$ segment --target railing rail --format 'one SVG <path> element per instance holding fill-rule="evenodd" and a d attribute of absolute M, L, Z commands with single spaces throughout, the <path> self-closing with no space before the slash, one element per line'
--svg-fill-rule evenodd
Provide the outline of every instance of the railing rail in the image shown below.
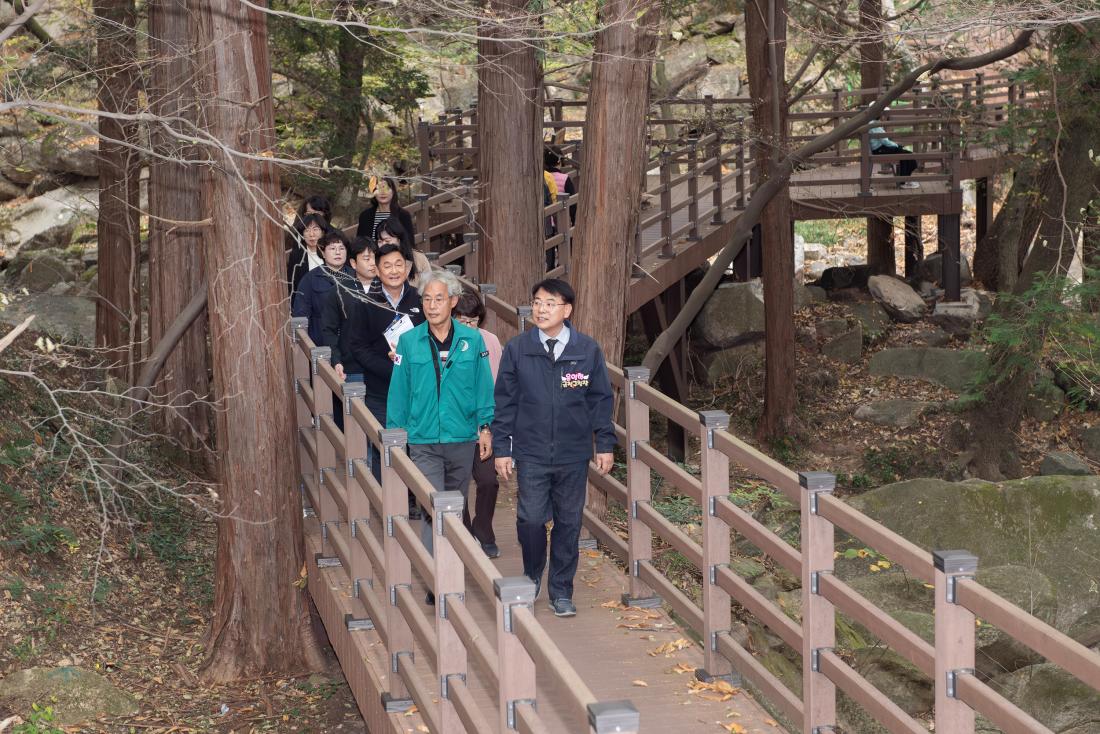
<path fill-rule="evenodd" d="M 592 732 L 638 732 L 640 718 L 629 701 L 599 702 L 532 613 L 535 584 L 524 578 L 503 578 L 461 521 L 464 499 L 461 493 L 435 491 L 407 454 L 403 430 L 383 428 L 365 405 L 363 384 L 343 383 L 329 362 L 330 350 L 311 343 L 307 319 L 291 319 L 291 334 L 304 513 L 319 524 L 322 551 L 315 561 L 318 567 L 340 566 L 346 571 L 359 611 L 342 620 L 349 635 L 373 631 L 384 646 L 389 664 L 380 701 L 386 713 L 408 711 L 414 704 L 432 734 L 483 734 L 494 717 L 502 730 L 546 732 L 546 725 L 534 704 L 537 697 L 535 662 L 569 695 L 568 716 Z M 407 516 L 407 493 L 432 512 L 433 552 L 428 552 Z M 483 630 L 467 606 L 468 593 L 483 593 L 496 608 L 496 637 Z M 496 690 L 494 712 L 483 711 L 468 687 L 469 657 L 474 660 L 483 683 Z M 417 577 L 436 599 L 433 615 L 425 613 L 413 589 Z M 347 676 L 362 710 L 370 708 L 364 676 Z M 348 591 L 315 582 L 310 572 L 310 593 L 342 596 Z M 354 653 L 338 645 L 337 650 L 345 667 L 364 664 L 346 657 Z M 373 448 L 380 463 L 380 482 L 375 478 L 368 459 Z"/>

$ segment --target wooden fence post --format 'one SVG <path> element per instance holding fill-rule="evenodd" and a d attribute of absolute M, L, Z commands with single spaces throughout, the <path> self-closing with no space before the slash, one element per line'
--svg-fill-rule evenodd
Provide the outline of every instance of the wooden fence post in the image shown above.
<path fill-rule="evenodd" d="M 702 595 L 704 630 L 704 667 L 695 671 L 696 678 L 708 684 L 719 678 L 738 685 L 740 681 L 729 661 L 718 650 L 718 635 L 731 630 L 731 600 L 729 594 L 717 584 L 717 569 L 730 564 L 730 527 L 716 515 L 716 499 L 729 496 L 729 457 L 714 447 L 714 431 L 728 429 L 731 417 L 724 410 L 699 411 L 700 429 L 701 502 L 703 513 L 703 565 L 701 569 L 703 577 Z"/>
<path fill-rule="evenodd" d="M 640 562 L 652 560 L 652 531 L 637 515 L 638 504 L 651 501 L 651 469 L 638 457 L 637 448 L 639 444 L 648 443 L 650 436 L 650 414 L 649 407 L 636 398 L 637 383 L 647 384 L 651 377 L 651 371 L 646 367 L 629 366 L 624 369 L 626 380 L 624 394 L 627 463 L 628 559 L 629 592 L 622 595 L 622 603 L 628 606 L 653 608 L 661 605 L 661 598 L 639 578 Z"/>
<path fill-rule="evenodd" d="M 366 552 L 361 543 L 357 542 L 357 534 L 371 532 L 369 528 L 371 510 L 369 501 L 355 479 L 356 461 L 360 461 L 359 470 L 366 471 L 369 452 L 369 443 L 364 429 L 352 415 L 352 406 L 357 400 L 362 404 L 365 394 L 365 383 L 352 383 L 342 384 L 342 407 L 344 414 L 344 444 L 346 460 L 344 470 L 347 513 L 347 545 L 350 551 L 351 568 L 347 569 L 347 574 L 353 585 L 353 597 L 360 598 L 363 585 L 372 585 L 375 575 Z M 349 630 L 374 629 L 374 622 L 369 618 L 356 619 L 347 614 L 346 623 Z"/>
<path fill-rule="evenodd" d="M 820 734 L 823 730 L 836 728 L 836 686 L 820 669 L 819 656 L 821 650 L 831 650 L 835 644 L 835 608 L 819 592 L 818 580 L 821 574 L 833 573 L 834 529 L 833 524 L 818 514 L 818 496 L 822 493 L 831 493 L 835 487 L 835 475 L 825 472 L 805 472 L 798 475 L 803 490 L 801 498 L 801 530 L 803 626 L 803 680 L 804 734 Z"/>
<path fill-rule="evenodd" d="M 638 734 L 640 730 L 640 714 L 631 701 L 626 700 L 590 703 L 587 707 L 590 734 Z"/>
<path fill-rule="evenodd" d="M 468 244 L 470 248 L 470 252 L 463 258 L 465 277 L 472 282 L 477 282 L 479 273 L 477 252 L 478 248 L 479 237 L 477 233 L 463 233 L 464 244 Z"/>
<path fill-rule="evenodd" d="M 425 193 L 431 195 L 437 193 L 436 187 L 430 183 L 432 179 L 432 172 L 430 128 L 428 121 L 420 120 L 417 127 L 417 140 L 420 156 L 419 173 L 422 178 L 422 183 Z"/>
<path fill-rule="evenodd" d="M 714 189 L 712 193 L 712 204 L 715 210 L 711 222 L 715 225 L 722 224 L 724 220 L 722 209 L 724 204 L 722 158 L 722 130 L 715 130 L 714 134 L 715 138 L 712 144 L 712 150 L 710 157 L 714 159 L 712 178 Z"/>
<path fill-rule="evenodd" d="M 460 524 L 465 501 L 462 493 L 457 491 L 437 492 L 432 493 L 433 528 L 433 547 L 435 582 L 434 591 L 436 602 L 437 666 L 436 671 L 439 681 L 440 707 L 439 723 L 442 733 L 464 732 L 465 728 L 449 696 L 449 681 L 456 677 L 465 683 L 467 671 L 467 653 L 464 645 L 447 616 L 447 598 L 465 600 L 464 565 L 446 534 L 445 520 L 448 515 L 457 517 Z"/>
<path fill-rule="evenodd" d="M 689 145 L 688 152 L 688 215 L 690 226 L 687 239 L 695 242 L 700 239 L 698 228 L 699 212 L 698 179 L 699 175 L 698 164 L 698 140 L 693 138 L 688 141 Z"/>
<path fill-rule="evenodd" d="M 521 305 L 516 307 L 516 313 L 518 332 L 520 335 L 527 329 L 527 325 L 532 317 L 532 307 L 529 305 Z"/>
<path fill-rule="evenodd" d="M 935 651 L 935 726 L 936 732 L 949 732 L 953 734 L 972 734 L 975 730 L 975 712 L 956 696 L 956 681 L 960 675 L 974 675 L 975 657 L 975 615 L 957 601 L 955 590 L 956 581 L 961 578 L 973 578 L 977 568 L 977 557 L 964 550 L 933 551 L 935 591 L 934 629 Z"/>
<path fill-rule="evenodd" d="M 389 689 L 382 692 L 382 703 L 387 713 L 403 713 L 415 704 L 398 672 L 399 655 L 413 655 L 414 645 L 413 633 L 398 606 L 397 591 L 400 586 L 412 587 L 411 563 L 394 534 L 394 520 L 399 517 L 408 517 L 408 491 L 391 463 L 392 452 L 405 450 L 408 434 L 402 429 L 387 429 L 380 432 L 382 447 L 381 464 L 383 515 L 385 526 L 383 552 L 385 563 L 385 578 L 389 603 L 385 625 L 387 647 L 390 663 L 389 673 L 384 685 Z"/>
<path fill-rule="evenodd" d="M 671 221 L 672 194 L 670 185 L 671 175 L 671 155 L 669 151 L 665 150 L 660 153 L 659 171 L 661 191 L 660 202 L 662 216 L 661 221 L 661 234 L 662 240 L 661 257 L 670 258 L 674 256 L 671 234 L 672 230 Z"/>
<path fill-rule="evenodd" d="M 329 525 L 338 526 L 341 519 L 337 505 L 330 489 L 326 487 L 325 478 L 326 472 L 336 472 L 336 450 L 322 429 L 322 416 L 331 415 L 333 404 L 333 393 L 327 382 L 319 376 L 319 367 L 322 362 L 331 362 L 331 347 L 314 347 L 311 351 L 311 365 L 313 400 L 313 425 L 317 464 L 315 476 L 318 495 L 317 499 L 319 506 L 314 508 L 322 530 L 322 553 L 315 558 L 319 568 L 328 565 L 339 565 L 339 561 L 335 554 L 324 555 L 328 550 L 328 534 L 334 530 Z"/>
<path fill-rule="evenodd" d="M 843 88 L 836 85 L 833 89 L 833 98 L 832 102 L 833 112 L 833 129 L 835 130 L 841 123 L 841 116 L 843 112 Z M 844 140 L 838 140 L 835 146 L 835 155 L 839 158 L 843 153 Z M 844 165 L 841 161 L 837 160 L 833 165 Z"/>
<path fill-rule="evenodd" d="M 870 137 L 869 129 L 865 128 L 860 132 L 860 180 L 858 196 L 866 197 L 871 195 L 871 186 L 870 182 L 873 166 L 871 158 Z"/>
<path fill-rule="evenodd" d="M 513 631 L 512 620 L 513 609 L 522 606 L 532 609 L 537 585 L 526 576 L 498 578 L 494 580 L 494 591 L 497 598 L 497 631 L 500 731 L 505 732 L 516 729 L 515 706 L 520 703 L 536 704 L 536 672 L 534 662 L 520 640 Z"/>
<path fill-rule="evenodd" d="M 303 476 L 316 472 L 312 459 L 301 438 L 303 432 L 312 431 L 312 420 L 310 408 L 307 404 L 299 386 L 310 384 L 310 361 L 301 348 L 298 331 L 308 329 L 308 317 L 293 317 L 290 321 L 292 347 L 293 381 L 295 397 L 298 451 L 300 459 L 299 487 L 303 504 L 303 515 L 307 517 L 314 513 L 316 509 L 307 505 Z"/>
<path fill-rule="evenodd" d="M 739 209 L 744 209 L 746 201 L 746 173 L 745 169 L 746 161 L 745 147 L 744 118 L 739 118 L 737 127 L 736 148 L 736 159 L 738 174 L 736 180 L 737 203 L 736 206 Z"/>
<path fill-rule="evenodd" d="M 419 205 L 416 220 L 416 227 L 418 231 L 414 243 L 415 244 L 423 245 L 422 249 L 427 249 L 430 245 L 429 233 L 430 227 L 430 212 L 428 204 L 429 195 L 426 193 L 420 193 L 415 195 L 415 199 Z"/>

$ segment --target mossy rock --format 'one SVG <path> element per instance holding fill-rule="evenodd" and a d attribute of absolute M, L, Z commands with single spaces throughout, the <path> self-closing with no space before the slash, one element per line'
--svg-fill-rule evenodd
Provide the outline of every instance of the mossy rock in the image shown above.
<path fill-rule="evenodd" d="M 67 666 L 58 668 L 36 667 L 14 672 L 3 679 L 0 689 L 0 709 L 8 708 L 26 717 L 31 710 L 32 704 L 47 705 L 53 709 L 55 724 L 67 726 L 105 716 L 112 717 L 129 716 L 137 713 L 139 709 L 136 699 L 129 693 L 117 687 L 104 677 L 83 668 Z"/>
<path fill-rule="evenodd" d="M 1100 694 L 1086 684 L 1055 665 L 1045 663 L 1030 666 L 996 678 L 990 683 L 993 688 L 1053 731 L 1063 734 L 1100 734 Z"/>

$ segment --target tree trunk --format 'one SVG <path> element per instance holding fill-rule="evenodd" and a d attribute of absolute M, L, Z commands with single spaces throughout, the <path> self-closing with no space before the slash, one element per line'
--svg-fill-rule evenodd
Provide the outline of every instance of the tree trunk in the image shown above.
<path fill-rule="evenodd" d="M 359 173 L 353 170 L 339 170 L 353 168 L 363 108 L 362 101 L 362 88 L 366 45 L 359 32 L 353 33 L 343 29 L 339 36 L 337 51 L 338 73 L 338 97 L 334 105 L 334 129 L 329 149 L 331 156 L 330 162 L 338 171 L 335 176 L 337 209 L 350 212 L 356 207 Z M 340 0 L 334 11 L 334 19 L 344 21 L 354 17 L 352 0 Z"/>
<path fill-rule="evenodd" d="M 974 278 L 991 291 L 1011 292 L 1015 289 L 1020 269 L 1039 225 L 1038 182 L 1040 177 L 1037 164 L 1022 165 L 1014 171 L 1012 185 L 1004 203 L 999 210 L 986 236 L 977 243 L 974 259 Z"/>
<path fill-rule="evenodd" d="M 208 303 L 215 385 L 220 401 L 216 414 L 217 462 L 223 517 L 219 518 L 214 610 L 202 675 L 209 681 L 218 682 L 321 668 L 321 657 L 310 627 L 306 592 L 295 584 L 305 566 L 295 444 L 296 436 L 288 340 L 286 336 L 287 317 L 278 180 L 275 168 L 260 157 L 275 144 L 265 13 L 230 0 L 201 0 L 192 5 L 203 128 L 224 147 L 209 147 L 210 165 L 203 169 L 202 186 L 205 209 L 213 222 L 205 238 L 206 262 L 210 264 Z"/>
<path fill-rule="evenodd" d="M 495 36 L 536 38 L 527 4 L 522 0 L 491 0 L 485 4 L 484 16 L 494 20 L 482 22 L 479 33 L 477 134 L 479 141 L 479 271 L 482 282 L 497 284 L 499 296 L 506 302 L 517 304 L 530 302 L 530 287 L 545 273 L 545 253 L 543 243 L 543 104 L 542 71 L 536 46 L 532 42 L 496 41 Z M 517 333 L 513 322 L 492 324 L 503 340 Z"/>
<path fill-rule="evenodd" d="M 109 114 L 132 114 L 136 112 L 138 88 L 138 69 L 135 6 L 133 0 L 95 0 L 97 64 L 100 78 L 97 100 L 99 110 L 107 114 L 99 116 L 99 215 L 97 223 L 98 264 L 98 298 L 96 308 L 96 346 L 101 349 L 113 376 L 133 385 L 141 352 L 140 253 L 138 195 L 140 156 L 130 145 L 138 144 L 137 123 L 113 118 Z"/>
<path fill-rule="evenodd" d="M 199 170 L 194 149 L 183 144 L 159 123 L 150 128 L 150 143 L 158 155 L 149 158 L 149 343 L 156 345 L 184 307 L 204 285 L 203 234 Z M 198 460 L 205 458 L 197 454 L 208 447 L 211 416 L 208 402 L 210 389 L 206 318 L 198 318 L 171 353 L 152 392 L 154 401 L 171 406 L 154 414 L 154 430 L 171 437 Z M 179 124 L 168 122 L 173 119 L 197 120 L 193 59 L 190 53 L 190 16 L 184 0 L 153 0 L 149 5 L 149 45 L 151 61 L 151 81 L 150 100 L 153 112 L 179 134 L 192 134 Z"/>
<path fill-rule="evenodd" d="M 766 205 L 761 216 L 763 243 L 762 271 L 765 309 L 765 398 L 764 411 L 758 431 L 762 438 L 772 440 L 796 434 L 798 430 L 796 414 L 794 327 L 794 256 L 791 224 L 792 210 L 788 186 L 784 185 Z M 761 186 L 778 174 L 778 162 L 787 152 L 788 144 L 785 96 L 786 0 L 749 0 L 745 7 L 746 27 L 746 55 L 753 110 L 755 163 L 759 170 Z"/>
<path fill-rule="evenodd" d="M 581 330 L 595 337 L 609 360 L 620 365 L 625 341 L 626 297 L 634 251 L 634 239 L 647 158 L 646 135 L 649 78 L 655 46 L 659 6 L 647 0 L 640 5 L 626 0 L 609 0 L 602 5 L 587 109 L 584 145 L 584 160 L 579 187 L 578 224 L 574 234 L 571 274 L 578 293 L 575 318 Z"/>
<path fill-rule="evenodd" d="M 859 45 L 861 85 L 864 89 L 879 89 L 884 85 L 885 75 L 884 27 L 882 9 L 882 0 L 859 0 L 859 22 L 862 41 Z M 867 262 L 871 273 L 892 275 L 896 274 L 896 261 L 894 249 L 892 219 L 887 215 L 866 218 L 867 252 Z M 871 104 L 879 94 L 869 92 L 862 95 L 862 104 Z"/>

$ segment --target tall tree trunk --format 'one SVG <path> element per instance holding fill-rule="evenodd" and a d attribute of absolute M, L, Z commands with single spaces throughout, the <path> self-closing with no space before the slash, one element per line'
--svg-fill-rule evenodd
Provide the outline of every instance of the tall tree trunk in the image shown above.
<path fill-rule="evenodd" d="M 491 0 L 485 3 L 483 15 L 494 20 L 483 22 L 479 30 L 478 91 L 477 129 L 479 142 L 479 271 L 482 282 L 497 284 L 499 296 L 508 303 L 527 303 L 530 299 L 530 288 L 546 270 L 543 243 L 543 106 L 542 71 L 536 47 L 533 42 L 497 41 L 496 36 L 537 38 L 525 0 Z M 503 339 L 515 334 L 515 325 L 498 323 L 494 325 Z"/>
<path fill-rule="evenodd" d="M 760 218 L 763 241 L 762 273 L 764 286 L 765 320 L 765 396 L 764 411 L 758 430 L 762 438 L 773 440 L 798 433 L 795 411 L 797 406 L 794 339 L 794 257 L 791 224 L 792 210 L 788 186 L 784 185 L 766 205 Z M 787 154 L 788 142 L 785 97 L 785 59 L 787 23 L 786 0 L 748 0 L 745 8 L 746 26 L 746 53 L 754 126 L 754 158 L 760 172 L 760 187 L 776 174 L 779 161 Z"/>
<path fill-rule="evenodd" d="M 203 230 L 199 171 L 195 152 L 158 123 L 150 129 L 150 142 L 157 154 L 149 161 L 149 341 L 155 346 L 204 281 Z M 171 406 L 154 414 L 154 429 L 175 439 L 187 452 L 201 452 L 208 446 L 211 416 L 208 401 L 210 389 L 206 318 L 199 318 L 187 331 L 169 357 L 153 390 L 154 400 Z M 193 57 L 190 50 L 190 16 L 185 0 L 154 0 L 149 3 L 149 45 L 151 61 L 151 82 L 150 99 L 153 112 L 177 133 L 191 135 L 180 124 L 167 121 L 178 119 L 193 122 L 197 119 Z"/>
<path fill-rule="evenodd" d="M 1026 162 L 1013 172 L 1012 186 L 987 233 L 977 244 L 974 259 L 974 277 L 989 290 L 1005 292 L 1010 292 L 1015 289 L 1022 264 L 1039 226 L 1038 184 L 1041 177 L 1041 165 Z"/>
<path fill-rule="evenodd" d="M 210 163 L 202 177 L 203 204 L 212 222 L 205 240 L 206 263 L 210 264 L 208 310 L 213 351 L 214 380 L 220 402 L 216 417 L 218 475 L 223 516 L 219 519 L 213 621 L 208 635 L 203 677 L 214 682 L 319 668 L 322 660 L 310 627 L 306 592 L 295 584 L 304 565 L 301 504 L 298 489 L 294 418 L 287 326 L 281 218 L 276 201 L 280 194 L 276 169 L 261 157 L 275 145 L 271 81 L 264 13 L 231 0 L 200 0 L 192 5 L 202 127 L 222 146 L 209 148 Z"/>
<path fill-rule="evenodd" d="M 884 85 L 885 75 L 884 26 L 882 10 L 882 0 L 859 0 L 859 31 L 863 40 L 859 43 L 861 87 L 865 89 L 879 89 Z M 894 248 L 893 222 L 889 216 L 881 215 L 866 218 L 867 248 L 867 260 L 871 273 L 896 275 L 896 262 Z M 862 95 L 862 104 L 871 104 L 878 96 L 878 92 L 867 92 Z"/>
<path fill-rule="evenodd" d="M 334 167 L 349 169 L 353 167 L 357 146 L 362 109 L 362 90 L 366 45 L 358 33 L 341 30 L 337 50 L 338 72 L 338 97 L 335 103 L 334 131 L 329 149 L 331 154 L 331 163 Z M 337 208 L 350 212 L 356 205 L 357 182 L 360 176 L 356 171 L 347 170 L 338 172 L 335 178 Z M 334 19 L 344 21 L 354 18 L 354 2 L 350 0 L 340 0 L 334 11 Z"/>
<path fill-rule="evenodd" d="M 99 116 L 99 215 L 97 223 L 97 239 L 99 256 L 96 316 L 96 344 L 111 367 L 110 374 L 133 385 L 141 352 L 140 254 L 138 195 L 140 155 L 128 145 L 137 145 L 137 126 L 135 122 L 112 118 L 111 114 L 133 114 L 136 110 L 138 92 L 136 14 L 133 0 L 96 0 L 93 5 L 96 18 L 96 45 L 99 80 L 98 107 L 104 114 Z"/>
<path fill-rule="evenodd" d="M 626 300 L 637 220 L 647 158 L 646 139 L 649 82 L 659 11 L 656 3 L 646 0 L 640 4 L 626 0 L 608 0 L 601 7 L 600 21 L 602 28 L 597 37 L 587 110 L 584 144 L 584 160 L 579 187 L 578 224 L 574 234 L 571 274 L 578 294 L 576 319 L 581 330 L 595 337 L 610 361 L 620 364 L 625 340 Z"/>

